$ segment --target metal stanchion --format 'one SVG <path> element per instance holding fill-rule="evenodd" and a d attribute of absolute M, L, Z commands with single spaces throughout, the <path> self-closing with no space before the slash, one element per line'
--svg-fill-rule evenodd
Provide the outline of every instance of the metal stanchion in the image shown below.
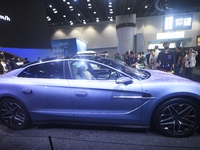
<path fill-rule="evenodd" d="M 51 150 L 54 150 L 52 140 L 50 134 L 49 136 L 49 140 L 51 148 Z"/>

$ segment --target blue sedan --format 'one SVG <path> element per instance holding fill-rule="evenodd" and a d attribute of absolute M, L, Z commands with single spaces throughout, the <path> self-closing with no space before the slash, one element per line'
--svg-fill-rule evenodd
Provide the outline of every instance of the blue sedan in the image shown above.
<path fill-rule="evenodd" d="M 196 82 L 168 73 L 156 70 L 140 70 L 129 67 L 117 61 L 107 58 L 100 58 L 97 60 L 69 59 L 53 60 L 31 64 L 4 74 L 0 78 L 0 118 L 5 125 L 13 129 L 23 129 L 29 127 L 32 123 L 36 124 L 43 123 L 67 123 L 120 126 L 146 128 L 154 128 L 162 134 L 166 136 L 177 137 L 189 136 L 197 129 L 200 123 L 200 84 Z"/>

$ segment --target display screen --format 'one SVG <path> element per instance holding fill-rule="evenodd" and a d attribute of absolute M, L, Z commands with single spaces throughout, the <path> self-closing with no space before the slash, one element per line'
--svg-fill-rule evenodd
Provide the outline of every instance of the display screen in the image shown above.
<path fill-rule="evenodd" d="M 189 15 L 180 15 L 170 16 L 166 16 L 164 20 L 164 31 L 177 30 L 184 30 L 191 29 L 192 27 L 192 21 L 193 15 L 191 14 L 187 14 Z"/>
<path fill-rule="evenodd" d="M 45 4 L 44 1 L 38 0 L 22 0 L 18 1 L 14 0 L 0 0 L 0 47 L 24 48 L 51 48 L 50 38 L 49 35 L 48 24 L 46 20 Z"/>

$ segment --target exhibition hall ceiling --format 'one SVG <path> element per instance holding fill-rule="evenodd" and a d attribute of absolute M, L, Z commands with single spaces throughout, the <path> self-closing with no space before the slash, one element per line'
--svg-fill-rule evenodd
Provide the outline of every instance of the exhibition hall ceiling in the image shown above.
<path fill-rule="evenodd" d="M 49 26 L 75 25 L 80 24 L 84 24 L 96 22 L 109 21 L 115 21 L 117 15 L 118 16 L 136 14 L 136 17 L 147 17 L 152 16 L 167 15 L 179 13 L 200 12 L 200 5 L 199 0 L 143 0 L 45 0 L 47 19 Z"/>

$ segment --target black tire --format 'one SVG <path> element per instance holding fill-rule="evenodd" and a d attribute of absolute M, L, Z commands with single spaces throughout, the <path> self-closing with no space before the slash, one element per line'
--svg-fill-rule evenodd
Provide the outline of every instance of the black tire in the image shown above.
<path fill-rule="evenodd" d="M 26 109 L 23 104 L 22 104 L 18 101 L 14 99 L 10 98 L 9 98 L 0 102 L 0 118 L 4 124 L 8 127 L 12 129 L 16 129 L 17 130 L 26 128 L 30 126 L 31 124 L 31 119 Z"/>
<path fill-rule="evenodd" d="M 157 131 L 166 136 L 173 137 L 186 137 L 192 135 L 195 130 L 199 125 L 200 115 L 199 110 L 200 112 L 200 108 L 192 101 L 187 99 L 181 98 L 175 98 L 177 99 L 172 99 L 164 103 L 160 106 L 158 108 L 155 113 L 153 122 L 155 127 Z"/>

